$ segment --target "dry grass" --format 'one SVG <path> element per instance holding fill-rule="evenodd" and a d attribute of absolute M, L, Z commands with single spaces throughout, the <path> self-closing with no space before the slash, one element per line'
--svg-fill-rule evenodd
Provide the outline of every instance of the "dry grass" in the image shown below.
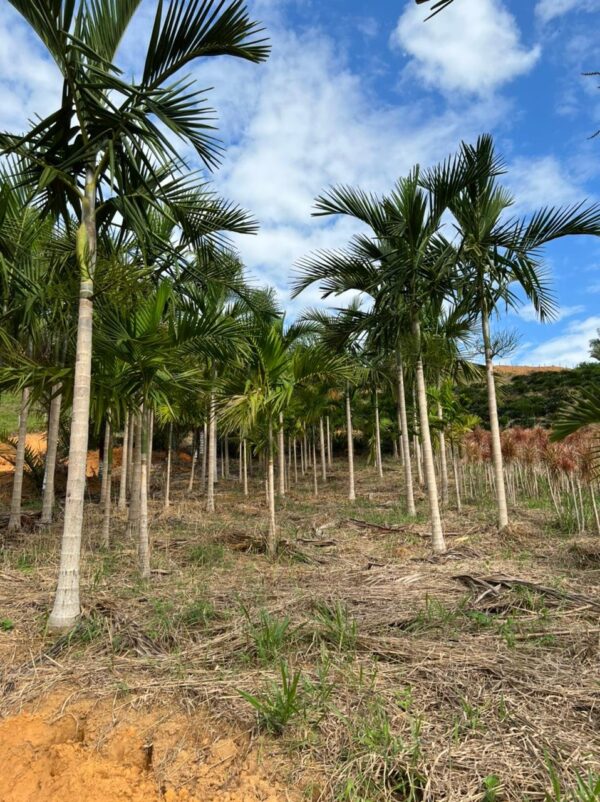
<path fill-rule="evenodd" d="M 297 710 L 278 738 L 260 735 L 267 748 L 285 756 L 288 787 L 306 789 L 307 798 L 357 801 L 380 800 L 552 800 L 551 776 L 554 771 L 566 800 L 578 777 L 600 773 L 600 603 L 598 566 L 549 525 L 547 510 L 521 509 L 511 532 L 500 539 L 493 529 L 493 509 L 468 508 L 460 518 L 451 508 L 444 514 L 451 550 L 443 560 L 431 560 L 424 517 L 408 522 L 397 502 L 401 475 L 396 464 L 389 462 L 383 486 L 371 470 L 358 473 L 360 499 L 353 506 L 345 501 L 345 475 L 341 463 L 315 501 L 309 478 L 278 505 L 283 545 L 278 561 L 269 562 L 259 549 L 266 521 L 261 482 L 255 481 L 250 499 L 244 500 L 235 481 L 218 483 L 217 514 L 205 514 L 200 494 L 186 499 L 184 473 L 176 482 L 173 507 L 166 518 L 153 501 L 153 578 L 145 585 L 136 578 L 134 545 L 124 540 L 124 521 L 115 519 L 111 553 L 99 550 L 99 509 L 91 503 L 86 512 L 83 596 L 86 612 L 78 629 L 68 639 L 44 635 L 44 623 L 56 573 L 58 529 L 5 545 L 0 572 L 2 695 L 0 711 L 7 715 L 61 687 L 74 698 L 115 695 L 134 704 L 172 703 L 191 710 L 201 706 L 224 725 L 257 732 L 256 712 L 239 690 L 272 700 L 283 662 L 290 672 L 300 671 Z M 288 618 L 282 635 L 275 631 Z"/>

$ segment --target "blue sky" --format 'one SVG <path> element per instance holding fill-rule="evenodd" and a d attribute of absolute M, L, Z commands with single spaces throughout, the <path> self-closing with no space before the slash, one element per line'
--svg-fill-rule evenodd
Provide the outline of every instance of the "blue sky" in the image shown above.
<path fill-rule="evenodd" d="M 350 183 L 383 193 L 416 162 L 428 165 L 454 151 L 461 139 L 473 140 L 482 131 L 492 132 L 510 168 L 506 180 L 517 197 L 517 212 L 526 214 L 542 205 L 600 199 L 600 139 L 588 139 L 600 125 L 600 79 L 582 77 L 582 71 L 600 69 L 597 44 L 600 27 L 600 0 L 457 0 L 447 11 L 424 24 L 425 9 L 405 0 L 250 0 L 254 15 L 265 22 L 274 48 L 268 64 L 256 66 L 224 59 L 210 60 L 194 68 L 201 86 L 213 86 L 211 102 L 218 111 L 221 135 L 228 147 L 225 160 L 213 179 L 222 194 L 251 210 L 261 223 L 260 235 L 236 242 L 253 276 L 276 286 L 291 314 L 318 301 L 314 291 L 291 303 L 286 296 L 293 263 L 311 249 L 342 245 L 355 230 L 349 222 L 310 219 L 313 197 L 333 183 Z M 545 251 L 560 309 L 559 319 L 548 326 L 536 323 L 528 306 L 503 318 L 497 325 L 520 332 L 520 344 L 510 361 L 523 364 L 575 364 L 587 357 L 587 343 L 600 325 L 600 241 L 581 238 L 554 244 Z M 35 113 L 47 114 L 59 100 L 59 78 L 42 49 L 7 2 L 0 4 L 0 128 L 19 131 Z M 127 72 L 136 73 L 156 3 L 146 0 L 120 49 L 118 61 Z"/>

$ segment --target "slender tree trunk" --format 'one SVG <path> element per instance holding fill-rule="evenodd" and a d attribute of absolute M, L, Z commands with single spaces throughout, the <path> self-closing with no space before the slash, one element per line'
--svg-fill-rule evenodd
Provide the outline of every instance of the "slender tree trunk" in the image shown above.
<path fill-rule="evenodd" d="M 460 514 L 462 512 L 462 508 L 460 488 L 460 479 L 458 461 L 456 453 L 456 450 L 452 444 L 451 448 L 455 485 L 457 505 L 457 510 Z"/>
<path fill-rule="evenodd" d="M 138 551 L 140 576 L 147 580 L 150 576 L 150 550 L 148 520 L 148 469 L 149 453 L 151 449 L 149 440 L 150 418 L 152 413 L 144 408 L 141 415 L 141 462 L 140 485 L 140 511 L 139 544 Z"/>
<path fill-rule="evenodd" d="M 228 480 L 230 479 L 230 474 L 229 451 L 229 440 L 226 434 L 223 440 L 224 456 L 224 465 L 225 479 Z"/>
<path fill-rule="evenodd" d="M 277 551 L 277 532 L 275 512 L 274 466 L 273 445 L 273 431 L 272 423 L 269 419 L 269 432 L 267 478 L 267 494 L 269 513 L 269 524 L 267 540 L 267 556 L 274 557 Z"/>
<path fill-rule="evenodd" d="M 77 234 L 77 255 L 81 274 L 75 368 L 73 383 L 73 397 L 67 484 L 61 554 L 57 587 L 53 608 L 48 620 L 49 630 L 64 630 L 73 626 L 80 613 L 80 557 L 86 475 L 91 377 L 93 313 L 93 282 L 96 260 L 96 226 L 95 213 L 96 185 L 95 166 L 91 165 L 86 168 L 85 194 L 82 203 L 82 221 Z"/>
<path fill-rule="evenodd" d="M 104 496 L 104 504 L 102 534 L 102 541 L 104 548 L 108 549 L 110 545 L 111 500 L 112 490 L 113 441 L 110 421 L 107 419 L 106 424 L 107 437 L 105 434 L 105 446 L 103 462 L 104 467 L 103 474 L 103 482 L 106 477 L 106 484 Z"/>
<path fill-rule="evenodd" d="M 401 445 L 403 454 L 405 485 L 407 508 L 408 515 L 415 516 L 416 512 L 414 497 L 409 434 L 407 419 L 406 399 L 405 390 L 403 368 L 400 355 L 398 355 L 397 366 L 398 400 L 398 404 L 400 417 Z"/>
<path fill-rule="evenodd" d="M 376 465 L 380 479 L 383 478 L 382 453 L 381 444 L 380 421 L 379 408 L 378 393 L 378 389 L 375 387 L 375 424 L 376 446 Z"/>
<path fill-rule="evenodd" d="M 187 491 L 188 495 L 192 492 L 194 483 L 195 474 L 195 470 L 197 458 L 199 444 L 198 443 L 198 433 L 197 429 L 193 429 L 192 452 L 192 458 L 191 467 L 188 484 Z"/>
<path fill-rule="evenodd" d="M 131 489 L 127 528 L 127 535 L 135 541 L 139 541 L 141 506 L 141 480 L 142 430 L 141 411 L 137 411 L 133 417 L 132 427 L 134 436 L 133 453 L 133 461 L 131 475 Z"/>
<path fill-rule="evenodd" d="M 300 448 L 300 458 L 301 476 L 305 476 L 306 471 L 305 468 L 305 454 L 304 439 L 301 437 L 299 442 Z"/>
<path fill-rule="evenodd" d="M 165 484 L 164 497 L 164 509 L 168 511 L 170 504 L 170 493 L 171 475 L 172 453 L 172 443 L 173 425 L 171 421 L 169 424 L 167 451 L 167 460 Z"/>
<path fill-rule="evenodd" d="M 153 452 L 154 417 L 154 410 L 149 409 L 147 415 L 147 494 L 150 495 L 151 487 Z"/>
<path fill-rule="evenodd" d="M 127 490 L 131 496 L 132 485 L 133 481 L 134 448 L 134 444 L 136 424 L 135 425 L 134 415 L 130 414 L 129 431 L 129 437 L 127 447 L 127 453 L 126 457 L 127 461 Z"/>
<path fill-rule="evenodd" d="M 298 443 L 297 442 L 297 438 L 294 437 L 293 442 L 293 456 L 294 478 L 294 483 L 297 484 L 298 482 L 298 471 L 297 450 Z"/>
<path fill-rule="evenodd" d="M 320 416 L 319 423 L 320 451 L 321 459 L 321 469 L 323 482 L 326 482 L 327 478 L 327 470 L 325 442 L 325 435 L 323 418 Z"/>
<path fill-rule="evenodd" d="M 206 421 L 204 420 L 202 434 L 203 434 L 202 441 L 203 448 L 202 451 L 201 478 L 201 489 L 202 493 L 206 493 L 207 479 L 208 453 L 208 426 Z"/>
<path fill-rule="evenodd" d="M 509 522 L 505 486 L 502 454 L 494 375 L 493 370 L 493 361 L 489 321 L 487 311 L 484 307 L 482 311 L 482 329 L 485 357 L 486 375 L 491 436 L 492 458 L 498 508 L 498 523 L 501 530 L 507 527 Z"/>
<path fill-rule="evenodd" d="M 123 438 L 123 442 L 121 462 L 121 470 L 119 488 L 119 494 L 118 507 L 121 511 L 126 509 L 127 497 L 128 458 L 129 431 L 130 423 L 130 417 L 129 410 L 126 410 L 125 415 Z"/>
<path fill-rule="evenodd" d="M 312 437 L 312 455 L 313 477 L 313 486 L 314 496 L 317 497 L 318 495 L 318 472 L 317 465 L 316 442 L 316 435 L 313 426 Z"/>
<path fill-rule="evenodd" d="M 247 440 L 243 438 L 242 443 L 242 470 L 243 490 L 244 496 L 248 496 L 248 482 L 247 459 Z"/>
<path fill-rule="evenodd" d="M 26 388 L 22 391 L 20 411 L 18 435 L 15 459 L 15 465 L 12 489 L 11 506 L 8 528 L 9 533 L 21 530 L 21 512 L 25 457 L 26 440 L 27 432 L 27 422 L 29 410 L 29 405 L 30 389 Z"/>
<path fill-rule="evenodd" d="M 417 479 L 420 487 L 424 487 L 424 479 L 422 465 L 422 458 L 419 435 L 419 428 L 417 424 L 416 391 L 416 387 L 413 393 L 415 401 L 415 406 L 413 410 L 414 422 L 413 451 L 414 450 L 415 459 L 417 470 Z"/>
<path fill-rule="evenodd" d="M 420 324 L 418 320 L 413 320 L 413 333 L 417 349 L 416 373 L 417 393 L 420 421 L 420 428 L 423 447 L 423 453 L 432 528 L 432 540 L 433 550 L 437 553 L 445 552 L 446 548 L 442 527 L 434 466 L 433 453 L 429 425 L 429 419 L 425 380 L 421 355 Z"/>
<path fill-rule="evenodd" d="M 440 463 L 440 468 L 442 488 L 442 502 L 445 506 L 448 502 L 449 496 L 449 486 L 445 434 L 442 427 L 439 433 Z M 443 423 L 443 411 L 441 403 L 438 402 L 437 407 L 437 413 L 439 418 Z"/>
<path fill-rule="evenodd" d="M 207 464 L 208 468 L 207 485 L 207 493 L 206 508 L 208 512 L 214 512 L 215 508 L 214 493 L 214 488 L 216 472 L 216 402 L 214 393 L 211 393 L 210 403 L 208 433 L 208 445 Z"/>
<path fill-rule="evenodd" d="M 348 465 L 349 489 L 348 499 L 353 502 L 356 498 L 355 491 L 354 464 L 354 447 L 351 404 L 350 391 L 349 386 L 346 387 L 346 417 L 347 439 Z"/>
<path fill-rule="evenodd" d="M 307 472 L 309 468 L 312 467 L 311 463 L 311 459 L 310 450 L 308 446 L 308 440 L 306 430 L 304 433 L 304 444 L 305 464 Z"/>
<path fill-rule="evenodd" d="M 108 417 L 104 423 L 103 453 L 102 456 L 102 473 L 100 497 L 100 504 L 103 505 L 106 497 L 107 483 L 107 475 L 106 466 L 108 459 L 108 452 L 111 435 L 111 429 Z"/>
<path fill-rule="evenodd" d="M 278 448 L 279 452 L 278 456 L 279 476 L 279 495 L 284 498 L 286 490 L 285 481 L 285 446 L 284 423 L 283 413 L 280 413 L 279 417 L 278 444 Z"/>
<path fill-rule="evenodd" d="M 326 429 L 327 451 L 327 460 L 328 468 L 331 470 L 333 466 L 333 449 L 332 436 L 330 424 L 330 417 L 328 414 L 326 417 Z"/>
<path fill-rule="evenodd" d="M 52 388 L 53 396 L 50 405 L 49 414 L 45 468 L 45 479 L 43 493 L 41 524 L 48 525 L 52 523 L 55 494 L 55 477 L 59 435 L 60 419 L 62 396 L 57 385 Z"/>

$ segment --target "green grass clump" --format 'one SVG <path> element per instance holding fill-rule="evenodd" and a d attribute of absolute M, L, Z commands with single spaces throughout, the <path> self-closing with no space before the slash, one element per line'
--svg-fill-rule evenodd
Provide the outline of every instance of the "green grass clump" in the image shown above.
<path fill-rule="evenodd" d="M 316 602 L 314 619 L 318 625 L 318 635 L 325 641 L 331 644 L 339 651 L 355 651 L 358 635 L 356 622 L 351 616 L 346 605 L 338 601 L 333 604 L 325 602 Z"/>
<path fill-rule="evenodd" d="M 280 664 L 280 683 L 272 683 L 259 695 L 254 695 L 238 689 L 239 694 L 256 709 L 258 717 L 259 727 L 274 735 L 280 735 L 288 723 L 301 709 L 303 705 L 300 694 L 300 684 L 301 672 L 297 670 L 293 672 L 283 660 Z"/>
<path fill-rule="evenodd" d="M 269 663 L 278 659 L 292 638 L 291 621 L 287 616 L 283 618 L 277 618 L 273 616 L 266 610 L 260 610 L 258 621 L 252 621 L 247 608 L 241 607 L 248 623 L 247 633 L 252 646 L 253 653 L 261 663 Z"/>
<path fill-rule="evenodd" d="M 208 543 L 195 546 L 190 551 L 188 557 L 188 562 L 203 567 L 212 567 L 224 563 L 225 550 L 223 545 L 218 543 Z"/>

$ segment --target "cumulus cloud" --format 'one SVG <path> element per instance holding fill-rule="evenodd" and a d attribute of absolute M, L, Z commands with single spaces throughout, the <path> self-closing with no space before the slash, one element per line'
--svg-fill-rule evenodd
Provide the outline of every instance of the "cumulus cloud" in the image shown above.
<path fill-rule="evenodd" d="M 567 367 L 573 367 L 589 358 L 589 346 L 590 340 L 597 336 L 597 332 L 600 327 L 600 316 L 591 316 L 585 319 L 571 322 L 564 330 L 561 335 L 550 339 L 523 355 L 519 361 L 524 364 L 539 365 L 555 365 Z"/>
<path fill-rule="evenodd" d="M 510 168 L 505 180 L 509 185 L 514 194 L 518 205 L 515 211 L 529 211 L 550 205 L 566 205 L 580 202 L 585 199 L 588 193 L 578 180 L 572 175 L 567 166 L 553 156 L 545 156 L 536 158 L 517 158 L 510 164 Z"/>
<path fill-rule="evenodd" d="M 541 51 L 539 46 L 527 47 L 522 43 L 520 31 L 516 21 L 500 0 L 461 0 L 448 8 L 434 20 L 424 25 L 422 8 L 410 3 L 400 18 L 392 37 L 392 43 L 406 53 L 410 60 L 407 69 L 427 84 L 448 93 L 462 92 L 485 96 L 518 76 L 528 72 L 538 61 Z"/>

